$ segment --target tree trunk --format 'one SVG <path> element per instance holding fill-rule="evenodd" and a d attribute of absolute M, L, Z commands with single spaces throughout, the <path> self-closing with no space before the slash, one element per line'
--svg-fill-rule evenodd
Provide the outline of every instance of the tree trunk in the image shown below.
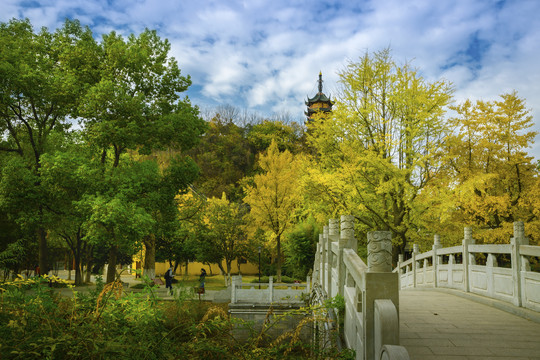
<path fill-rule="evenodd" d="M 209 267 L 209 272 L 210 276 L 213 276 L 213 273 L 212 268 L 210 263 L 207 262 L 203 263 Z"/>
<path fill-rule="evenodd" d="M 118 247 L 116 246 L 112 246 L 109 251 L 108 266 L 107 272 L 106 283 L 110 283 L 114 281 L 116 277 L 116 267 L 117 257 Z"/>
<path fill-rule="evenodd" d="M 83 282 L 81 258 L 80 254 L 76 254 L 74 255 L 75 275 L 75 285 L 82 285 Z"/>
<path fill-rule="evenodd" d="M 92 252 L 93 254 L 93 246 L 87 246 L 87 253 L 86 270 L 86 276 L 85 281 L 86 283 L 90 283 L 91 281 L 91 275 L 93 263 Z"/>
<path fill-rule="evenodd" d="M 48 249 L 47 245 L 46 230 L 42 227 L 40 226 L 37 231 L 38 231 L 39 245 L 39 262 L 40 274 L 48 274 L 50 269 L 49 270 L 48 255 Z"/>
<path fill-rule="evenodd" d="M 227 276 L 227 274 L 221 263 L 217 263 L 218 266 L 222 273 L 224 277 L 224 282 L 226 287 L 230 286 L 229 285 L 229 280 Z"/>
<path fill-rule="evenodd" d="M 154 279 L 156 275 L 155 274 L 155 246 L 156 242 L 155 237 L 152 233 L 151 235 L 145 236 L 143 240 L 145 247 L 145 255 L 143 273 L 150 279 Z"/>
<path fill-rule="evenodd" d="M 277 238 L 277 256 L 276 260 L 277 278 L 277 282 L 280 283 L 281 281 L 281 246 L 280 235 L 278 235 Z"/>

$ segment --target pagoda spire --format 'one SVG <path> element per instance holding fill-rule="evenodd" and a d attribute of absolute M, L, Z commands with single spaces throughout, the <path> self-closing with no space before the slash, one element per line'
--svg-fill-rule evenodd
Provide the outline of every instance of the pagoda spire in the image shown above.
<path fill-rule="evenodd" d="M 323 89 L 322 70 L 319 74 L 318 85 L 318 93 L 312 98 L 308 97 L 307 101 L 304 102 L 307 106 L 307 111 L 304 112 L 307 117 L 307 122 L 312 121 L 312 116 L 317 112 L 328 113 L 332 111 L 332 107 L 334 103 L 330 98 L 323 93 Z"/>

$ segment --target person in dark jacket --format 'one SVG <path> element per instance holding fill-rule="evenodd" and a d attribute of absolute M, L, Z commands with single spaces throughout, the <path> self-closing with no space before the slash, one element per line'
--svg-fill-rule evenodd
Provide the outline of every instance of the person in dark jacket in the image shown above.
<path fill-rule="evenodd" d="M 171 295 L 173 295 L 172 282 L 173 277 L 174 277 L 173 273 L 173 269 L 171 266 L 166 272 L 164 276 L 166 284 L 166 288 L 169 289 Z"/>
<path fill-rule="evenodd" d="M 200 286 L 200 292 L 203 293 L 205 292 L 204 285 L 205 287 L 205 282 L 206 272 L 204 268 L 201 268 L 201 272 L 199 280 Z"/>

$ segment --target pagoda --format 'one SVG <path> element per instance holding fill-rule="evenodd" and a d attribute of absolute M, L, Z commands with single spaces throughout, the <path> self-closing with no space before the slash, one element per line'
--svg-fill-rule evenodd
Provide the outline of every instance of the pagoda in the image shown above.
<path fill-rule="evenodd" d="M 322 111 L 320 112 L 328 113 L 332 111 L 332 107 L 334 103 L 330 99 L 330 98 L 323 93 L 323 87 L 322 72 L 319 73 L 318 88 L 318 93 L 314 97 L 310 98 L 309 97 L 305 103 L 308 108 L 305 114 L 307 117 L 307 121 L 310 122 L 313 120 L 313 115 L 317 112 Z"/>

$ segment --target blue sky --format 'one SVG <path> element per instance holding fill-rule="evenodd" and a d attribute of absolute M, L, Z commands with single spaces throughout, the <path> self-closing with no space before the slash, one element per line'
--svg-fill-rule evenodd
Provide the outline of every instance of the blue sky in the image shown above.
<path fill-rule="evenodd" d="M 65 18 L 75 18 L 91 28 L 96 36 L 114 30 L 124 34 L 138 33 L 146 27 L 157 30 L 162 38 L 168 38 L 172 45 L 172 54 L 178 61 L 183 73 L 191 75 L 193 84 L 188 93 L 193 103 L 205 108 L 228 104 L 269 116 L 275 113 L 287 113 L 294 119 L 303 120 L 304 99 L 315 94 L 319 70 L 323 72 L 325 93 L 337 93 L 337 73 L 348 61 L 357 59 L 367 51 L 373 52 L 390 46 L 394 58 L 399 64 L 410 60 L 428 80 L 447 79 L 455 85 L 455 102 L 480 99 L 495 100 L 500 94 L 515 90 L 525 99 L 536 121 L 540 115 L 540 0 L 331 0 L 327 1 L 293 0 L 196 1 L 184 0 L 1 0 L 0 5 L 0 21 L 28 17 L 35 27 L 45 26 L 52 30 L 61 25 Z M 536 144 L 531 152 L 540 160 L 540 144 Z M 535 121 L 535 130 L 540 132 L 540 125 Z"/>

